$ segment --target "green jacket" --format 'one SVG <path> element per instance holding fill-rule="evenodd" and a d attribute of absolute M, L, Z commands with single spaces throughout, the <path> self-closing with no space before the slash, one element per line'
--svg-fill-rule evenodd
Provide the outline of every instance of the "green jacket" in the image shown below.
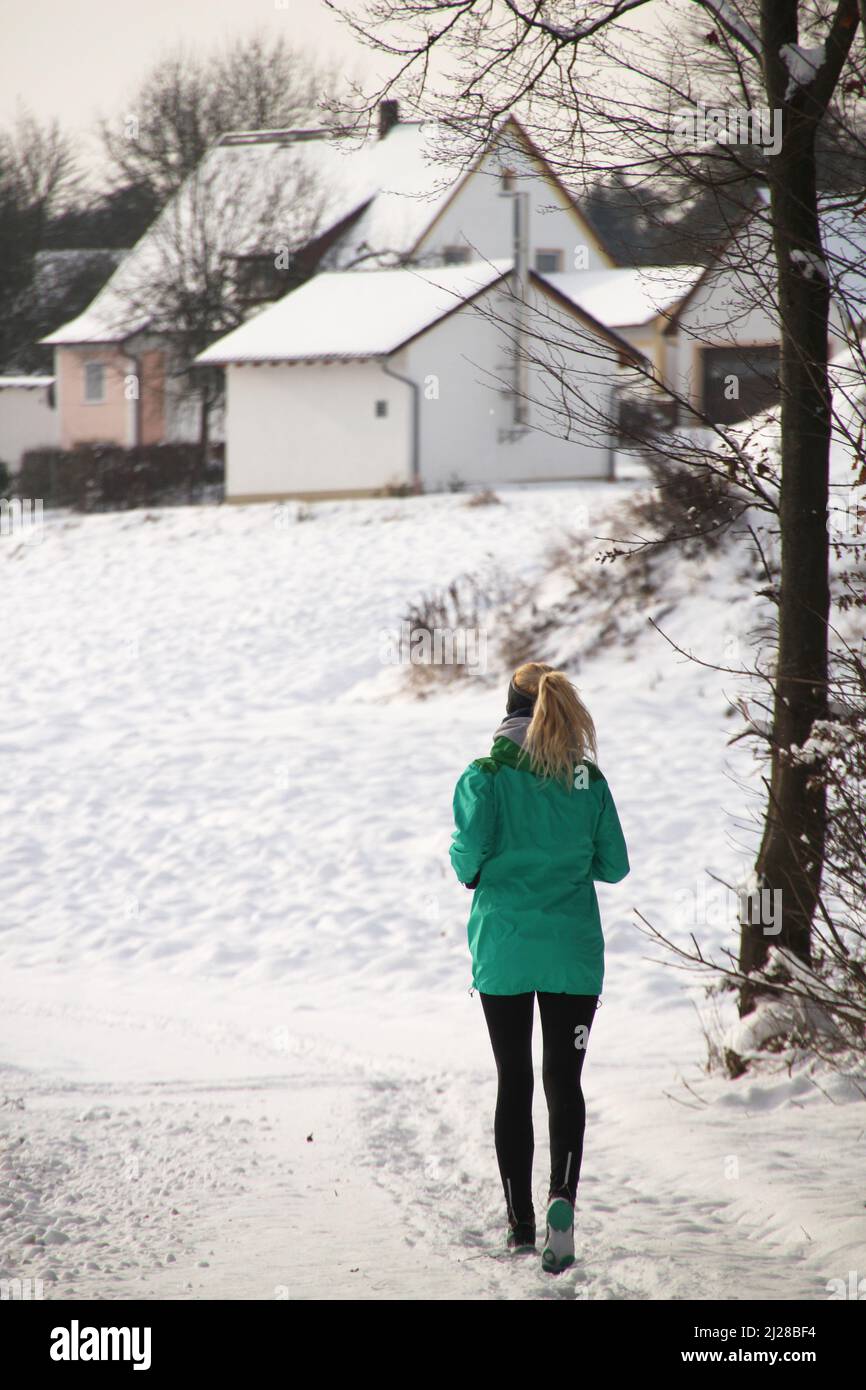
<path fill-rule="evenodd" d="M 453 800 L 455 826 L 449 855 L 458 880 L 470 886 L 480 872 L 466 929 L 473 964 L 472 987 L 486 994 L 509 995 L 537 990 L 556 993 L 601 994 L 604 975 L 604 944 L 594 880 L 618 883 L 630 870 L 625 840 L 609 785 L 597 766 L 587 760 L 576 766 L 574 788 L 532 772 L 521 744 L 528 721 L 512 718 L 499 727 L 489 756 L 475 759 L 458 778 Z M 500 732 L 508 725 L 513 738 Z"/>

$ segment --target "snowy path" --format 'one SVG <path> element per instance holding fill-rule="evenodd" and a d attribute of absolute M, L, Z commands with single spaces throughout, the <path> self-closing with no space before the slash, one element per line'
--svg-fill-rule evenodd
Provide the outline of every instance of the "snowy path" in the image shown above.
<path fill-rule="evenodd" d="M 574 1271 L 553 1282 L 530 1264 L 502 1261 L 503 1207 L 491 1137 L 495 1076 L 478 998 L 468 996 L 467 896 L 447 871 L 450 799 L 457 772 L 487 746 L 502 703 L 499 685 L 417 701 L 386 699 L 395 674 L 380 665 L 380 638 L 423 588 L 488 564 L 529 575 L 578 498 L 601 534 L 612 491 L 590 487 L 507 492 L 505 506 L 469 509 L 456 497 L 324 506 L 312 520 L 280 530 L 265 507 L 131 514 L 51 523 L 42 544 L 0 552 L 11 660 L 0 671 L 4 888 L 0 966 L 0 1277 L 45 1277 L 47 1297 L 296 1298 L 823 1298 L 826 1281 L 866 1265 L 862 1196 L 863 1110 L 841 1083 L 795 1075 L 734 1084 L 706 1076 L 695 986 L 657 963 L 632 923 L 633 904 L 667 931 L 731 944 L 729 916 L 682 922 L 676 904 L 702 901 L 706 868 L 732 875 L 749 854 L 735 844 L 728 812 L 742 809 L 742 794 L 726 777 L 724 680 L 675 659 L 656 635 L 588 662 L 577 680 L 599 723 L 602 756 L 632 848 L 633 874 L 600 892 L 608 971 L 585 1071 L 589 1119 L 579 1206 L 579 1259 Z M 735 566 L 667 620 L 677 639 L 713 655 L 739 615 Z M 546 1127 L 536 1023 L 536 1210 L 542 1209 Z M 753 774 L 738 745 L 732 763 L 744 782 Z"/>
<path fill-rule="evenodd" d="M 744 1110 L 762 1130 L 748 1148 L 749 1180 L 730 1182 L 723 1178 L 724 1156 L 744 1148 L 737 1114 L 723 1104 L 701 1125 L 682 1108 L 683 1088 L 637 1102 L 608 1051 L 601 1014 L 593 1038 L 598 1059 L 587 1082 L 589 1122 L 579 1209 L 578 1263 L 554 1282 L 533 1262 L 494 1258 L 501 1246 L 502 1214 L 490 1139 L 493 1087 L 483 1048 L 471 1067 L 449 1062 L 435 1070 L 392 1056 L 386 1029 L 377 1052 L 366 1055 L 310 1035 L 256 1041 L 257 1028 L 242 1032 L 240 1003 L 224 998 L 211 1019 L 200 988 L 186 984 L 167 1013 L 118 986 L 112 1010 L 44 1002 L 45 990 L 17 979 L 18 1001 L 2 1000 L 4 1056 L 31 1040 L 32 1071 L 0 1073 L 3 1095 L 22 1098 L 25 1109 L 4 1110 L 3 1192 L 17 1204 L 1 1225 L 4 1277 L 43 1278 L 45 1297 L 110 1298 L 775 1298 L 820 1298 L 822 1272 L 808 1248 L 823 1215 L 803 1186 L 809 1176 L 830 1197 L 824 1166 L 842 1135 L 813 1155 L 814 1173 L 800 1169 L 810 1125 L 797 1137 L 787 1116 L 775 1135 L 759 1102 Z M 541 1210 L 546 1141 L 544 1105 L 536 1099 L 536 1187 Z M 60 1038 L 76 1066 L 60 1077 L 47 1063 Z M 477 1044 L 481 1011 L 469 1007 L 464 1024 L 464 1042 Z M 848 1139 L 854 1151 L 861 1123 L 851 1106 Z M 658 1145 L 659 1130 L 676 1139 L 674 1155 Z M 197 1024 L 183 1020 L 184 999 L 196 1005 Z M 857 1222 L 857 1198 L 838 1217 Z M 428 1048 L 434 1040 L 420 1014 Z M 713 1089 L 693 1074 L 690 1085 Z"/>

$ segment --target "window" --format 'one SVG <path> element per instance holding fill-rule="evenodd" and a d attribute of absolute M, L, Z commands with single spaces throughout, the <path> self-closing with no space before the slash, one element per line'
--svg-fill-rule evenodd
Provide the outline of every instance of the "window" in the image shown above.
<path fill-rule="evenodd" d="M 387 400 L 377 400 L 375 403 L 375 413 L 376 417 L 386 417 L 388 412 L 387 409 L 388 404 Z"/>
<path fill-rule="evenodd" d="M 712 422 L 722 424 L 739 422 L 773 405 L 779 398 L 779 349 L 777 345 L 705 348 L 702 352 L 702 408 Z"/>
<path fill-rule="evenodd" d="M 235 257 L 235 288 L 239 301 L 245 306 L 255 305 L 281 298 L 288 292 L 302 283 L 305 277 L 301 267 L 292 255 L 288 266 L 277 265 L 277 256 L 273 253 L 244 255 Z"/>
<path fill-rule="evenodd" d="M 514 179 L 515 177 L 514 170 L 510 168 L 506 168 L 502 170 L 501 179 L 502 191 L 512 191 L 514 186 Z"/>
<path fill-rule="evenodd" d="M 443 248 L 443 259 L 445 264 L 459 264 L 469 262 L 471 254 L 471 248 L 467 246 L 451 245 Z"/>
<path fill-rule="evenodd" d="M 100 362 L 86 362 L 84 370 L 84 398 L 86 403 L 98 403 L 104 401 L 104 364 Z"/>
<path fill-rule="evenodd" d="M 562 250 L 538 249 L 535 255 L 535 269 L 541 273 L 559 273 L 562 269 Z"/>

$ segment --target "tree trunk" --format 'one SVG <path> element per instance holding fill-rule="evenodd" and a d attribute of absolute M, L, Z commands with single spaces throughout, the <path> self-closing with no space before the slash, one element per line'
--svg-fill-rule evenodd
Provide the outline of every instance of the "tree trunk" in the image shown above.
<path fill-rule="evenodd" d="M 815 769 L 791 765 L 786 755 L 791 746 L 806 741 L 813 721 L 826 717 L 827 695 L 829 592 L 827 520 L 831 418 L 827 366 L 829 286 L 820 269 L 822 253 L 818 215 L 815 157 L 816 113 L 783 101 L 789 74 L 778 56 L 781 44 L 797 41 L 797 4 L 792 0 L 762 0 L 762 29 L 769 107 L 785 109 L 782 151 L 770 161 L 771 211 L 781 325 L 781 454 L 780 527 L 781 571 L 769 806 L 756 867 L 759 889 L 770 890 L 780 907 L 781 931 L 767 931 L 767 918 L 742 924 L 739 968 L 748 973 L 764 965 L 770 945 L 784 946 L 807 964 L 811 959 L 811 929 L 822 875 L 826 821 L 826 792 L 822 777 L 809 784 Z M 760 988 L 746 983 L 740 994 L 740 1016 L 753 1011 Z"/>

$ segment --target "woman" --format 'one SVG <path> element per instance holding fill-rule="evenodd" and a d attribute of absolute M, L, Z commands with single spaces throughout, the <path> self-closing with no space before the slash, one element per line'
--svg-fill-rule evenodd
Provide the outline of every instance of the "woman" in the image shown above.
<path fill-rule="evenodd" d="M 531 1046 L 535 993 L 538 997 L 543 1037 L 543 1083 L 548 1107 L 551 1169 L 542 1264 L 551 1273 L 564 1269 L 574 1261 L 574 1207 L 581 1164 L 585 1118 L 581 1073 L 588 1037 L 604 978 L 604 946 L 594 880 L 617 882 L 629 873 L 628 851 L 608 783 L 588 753 L 597 754 L 594 721 L 565 674 L 543 663 L 521 664 L 510 680 L 505 718 L 496 731 L 489 756 L 476 759 L 462 774 L 455 789 L 451 862 L 459 880 L 475 892 L 468 922 L 473 988 L 479 992 L 497 1066 L 498 1088 L 494 1125 L 496 1153 L 506 1201 L 508 1225 L 507 1245 L 512 1251 L 535 1249 L 536 1237 L 531 1178 L 534 1145 L 532 1106 L 534 1082 Z"/>

